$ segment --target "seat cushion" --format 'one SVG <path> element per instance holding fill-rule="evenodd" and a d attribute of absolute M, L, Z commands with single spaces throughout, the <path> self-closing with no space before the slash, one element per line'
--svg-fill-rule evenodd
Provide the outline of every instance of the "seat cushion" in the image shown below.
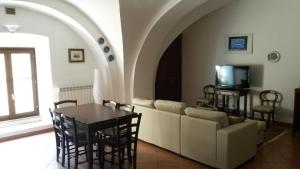
<path fill-rule="evenodd" d="M 133 104 L 145 107 L 154 108 L 154 100 L 149 99 L 137 98 L 133 98 L 132 102 Z"/>
<path fill-rule="evenodd" d="M 228 116 L 229 125 L 231 125 L 243 122 L 245 121 L 245 118 L 241 117 L 233 116 Z"/>
<path fill-rule="evenodd" d="M 184 110 L 186 115 L 197 118 L 201 118 L 202 119 L 214 121 L 219 123 L 221 127 L 221 128 L 229 126 L 228 118 L 226 113 L 218 111 L 214 111 L 202 109 L 195 108 L 191 107 L 188 107 Z"/>
<path fill-rule="evenodd" d="M 267 112 L 265 113 L 272 112 L 273 111 L 273 107 L 272 106 L 260 105 L 259 106 L 255 106 L 253 107 L 253 111 L 258 112 Z"/>
<path fill-rule="evenodd" d="M 155 108 L 159 110 L 170 112 L 178 114 L 184 114 L 184 109 L 186 106 L 186 104 L 182 102 L 178 102 L 165 100 L 156 100 L 154 103 Z"/>

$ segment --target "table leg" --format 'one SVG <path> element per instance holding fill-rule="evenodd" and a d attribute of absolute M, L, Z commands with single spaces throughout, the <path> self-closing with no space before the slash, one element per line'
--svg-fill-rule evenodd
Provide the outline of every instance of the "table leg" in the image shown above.
<path fill-rule="evenodd" d="M 237 102 L 236 113 L 239 117 L 240 115 L 240 95 L 238 95 L 236 96 Z"/>
<path fill-rule="evenodd" d="M 247 118 L 247 94 L 245 94 L 244 97 L 244 117 Z"/>
<path fill-rule="evenodd" d="M 218 107 L 218 95 L 216 93 L 214 97 L 216 98 L 214 98 L 215 106 L 217 109 Z"/>
<path fill-rule="evenodd" d="M 89 169 L 93 169 L 93 134 L 90 130 L 89 128 L 88 133 L 88 153 L 87 151 L 88 155 L 88 167 Z"/>

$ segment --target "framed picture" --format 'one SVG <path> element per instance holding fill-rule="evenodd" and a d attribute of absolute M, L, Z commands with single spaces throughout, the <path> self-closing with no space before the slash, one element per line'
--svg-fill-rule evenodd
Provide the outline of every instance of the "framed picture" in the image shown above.
<path fill-rule="evenodd" d="M 85 61 L 84 50 L 85 49 L 68 49 L 69 58 L 69 62 L 71 63 L 78 62 L 83 62 Z"/>
<path fill-rule="evenodd" d="M 226 35 L 225 41 L 226 47 L 226 53 L 252 53 L 252 42 L 253 44 L 252 38 L 252 34 L 250 33 L 248 34 L 232 34 Z"/>
<path fill-rule="evenodd" d="M 234 37 L 229 37 L 228 42 L 229 43 L 228 46 L 228 50 L 247 50 L 247 44 L 248 44 L 247 42 L 248 36 L 232 36 Z"/>

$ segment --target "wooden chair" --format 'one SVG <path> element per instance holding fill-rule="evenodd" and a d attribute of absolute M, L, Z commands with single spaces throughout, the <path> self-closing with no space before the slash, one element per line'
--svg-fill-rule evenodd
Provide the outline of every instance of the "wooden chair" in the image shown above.
<path fill-rule="evenodd" d="M 87 137 L 87 131 L 78 130 L 77 120 L 76 122 L 75 118 L 66 116 L 62 116 L 60 122 L 61 120 L 61 125 L 65 135 L 65 141 L 66 145 L 67 157 L 68 169 L 70 169 L 70 160 L 71 158 L 75 158 L 75 169 L 79 168 L 78 167 L 78 164 L 80 164 L 87 161 L 88 160 L 87 153 L 87 144 L 88 146 Z M 93 139 L 93 143 L 97 143 L 97 150 L 93 150 L 98 153 L 98 159 L 100 164 L 103 162 L 101 158 L 102 156 L 101 157 L 100 144 L 101 146 L 100 138 L 96 138 L 96 134 Z M 78 158 L 79 158 L 80 155 L 85 155 L 86 161 L 79 162 Z"/>
<path fill-rule="evenodd" d="M 203 88 L 204 98 L 199 98 L 196 103 L 196 105 L 203 106 L 214 106 L 215 91 L 215 86 L 210 84 L 209 85 L 205 85 Z"/>
<path fill-rule="evenodd" d="M 116 105 L 116 109 L 124 110 L 127 111 L 134 112 L 134 106 L 129 104 L 117 103 Z M 104 130 L 103 131 L 103 135 L 104 133 L 105 137 L 112 137 L 114 135 L 114 131 L 112 131 L 117 129 L 115 128 L 108 128 Z M 117 147 L 112 145 L 113 146 L 109 146 L 111 147 L 111 151 L 107 152 L 104 153 L 108 154 L 111 154 L 111 163 L 114 163 L 114 160 L 115 154 Z"/>
<path fill-rule="evenodd" d="M 252 110 L 252 118 L 254 118 L 254 113 L 257 112 L 261 114 L 261 120 L 264 120 L 264 115 L 265 113 L 268 114 L 268 119 L 267 123 L 269 126 L 270 120 L 271 115 L 272 117 L 272 122 L 274 125 L 274 118 L 275 106 L 277 102 L 280 95 L 279 92 L 278 92 L 274 90 L 265 90 L 261 92 L 260 92 L 259 96 L 261 104 L 253 107 Z"/>
<path fill-rule="evenodd" d="M 115 134 L 110 137 L 107 137 L 103 134 L 102 141 L 103 145 L 113 147 L 117 147 L 117 151 L 119 169 L 123 169 L 124 159 L 125 161 L 125 155 L 127 155 L 127 159 L 128 159 L 130 163 L 133 163 L 133 168 L 136 169 L 137 149 L 137 144 L 140 122 L 142 114 L 138 114 L 134 113 L 134 114 L 120 118 L 116 119 L 116 127 L 113 128 L 113 133 Z M 104 159 L 105 154 L 103 151 L 102 155 L 103 155 L 102 159 Z M 126 154 L 124 153 L 127 152 Z"/>
<path fill-rule="evenodd" d="M 61 100 L 63 101 L 54 102 L 54 107 L 55 109 L 59 107 L 60 105 L 67 104 L 65 105 L 70 104 L 76 106 L 77 106 L 77 100 Z"/>
<path fill-rule="evenodd" d="M 51 117 L 53 125 L 53 127 L 55 135 L 56 145 L 56 160 L 58 163 L 59 159 L 60 152 L 62 152 L 62 166 L 64 166 L 65 160 L 65 146 L 64 142 L 65 142 L 63 131 L 60 120 L 62 115 L 61 114 L 61 113 L 52 112 L 50 108 L 49 109 L 49 110 Z"/>
<path fill-rule="evenodd" d="M 117 102 L 110 100 L 103 100 L 102 104 L 103 106 L 110 107 L 116 109 L 117 107 Z"/>

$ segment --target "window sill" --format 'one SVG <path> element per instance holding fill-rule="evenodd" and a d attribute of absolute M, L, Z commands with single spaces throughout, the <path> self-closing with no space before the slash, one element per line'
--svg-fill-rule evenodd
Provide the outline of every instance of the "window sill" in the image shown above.
<path fill-rule="evenodd" d="M 39 132 L 48 130 L 50 131 L 52 127 L 52 125 L 51 121 L 45 120 L 43 120 L 41 116 L 36 116 L 34 117 L 30 117 L 0 122 L 0 142 L 3 141 L 10 140 L 16 138 L 32 135 L 34 133 L 39 133 Z"/>

